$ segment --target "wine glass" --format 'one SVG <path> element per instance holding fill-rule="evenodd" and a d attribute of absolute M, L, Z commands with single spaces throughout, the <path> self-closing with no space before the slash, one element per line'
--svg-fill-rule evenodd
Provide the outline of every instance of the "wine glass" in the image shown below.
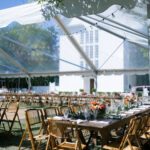
<path fill-rule="evenodd" d="M 93 112 L 94 118 L 94 120 L 97 120 L 98 110 L 96 108 Z"/>
<path fill-rule="evenodd" d="M 111 110 L 111 108 L 109 104 L 106 104 L 106 114 L 108 117 L 111 112 L 110 108 Z"/>
<path fill-rule="evenodd" d="M 86 120 L 88 120 L 89 114 L 88 109 L 84 109 L 84 116 Z"/>
<path fill-rule="evenodd" d="M 69 115 L 69 111 L 67 109 L 64 113 L 64 118 L 67 119 Z"/>

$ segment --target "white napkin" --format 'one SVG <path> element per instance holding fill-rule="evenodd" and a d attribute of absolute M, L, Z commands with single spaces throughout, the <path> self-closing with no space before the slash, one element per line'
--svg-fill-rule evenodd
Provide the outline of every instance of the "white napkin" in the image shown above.
<path fill-rule="evenodd" d="M 123 113 L 118 114 L 122 117 L 126 117 L 127 115 L 128 114 Z"/>
<path fill-rule="evenodd" d="M 135 109 L 140 111 L 141 110 L 145 110 L 147 108 L 141 107 Z"/>
<path fill-rule="evenodd" d="M 140 109 L 137 109 L 135 108 L 131 111 L 136 112 L 140 112 Z"/>
<path fill-rule="evenodd" d="M 124 113 L 129 114 L 133 114 L 135 112 L 132 110 L 128 110 L 130 111 L 127 111 Z"/>
<path fill-rule="evenodd" d="M 109 121 L 99 121 L 99 123 L 105 124 L 109 124 L 111 122 Z"/>
<path fill-rule="evenodd" d="M 100 121 L 94 120 L 89 122 L 93 123 L 102 124 L 106 124 L 106 125 L 110 123 L 110 121 Z"/>
<path fill-rule="evenodd" d="M 78 119 L 76 120 L 77 124 L 78 124 L 88 121 L 86 120 Z"/>
<path fill-rule="evenodd" d="M 52 118 L 58 120 L 63 120 L 63 117 L 61 116 L 56 116 Z"/>
<path fill-rule="evenodd" d="M 149 108 L 150 108 L 150 106 L 148 105 L 143 105 L 138 108 L 146 108 L 144 109 Z"/>

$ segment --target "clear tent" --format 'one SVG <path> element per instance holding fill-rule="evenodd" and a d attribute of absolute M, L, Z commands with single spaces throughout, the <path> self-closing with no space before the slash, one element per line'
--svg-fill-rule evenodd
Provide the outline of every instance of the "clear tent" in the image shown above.
<path fill-rule="evenodd" d="M 84 56 L 84 57 L 88 62 L 90 66 L 89 68 L 83 68 L 81 71 L 81 66 L 75 62 L 70 60 L 66 58 L 60 58 L 59 55 L 56 55 L 45 48 L 41 49 L 33 47 L 26 43 L 22 43 L 19 38 L 18 40 L 12 36 L 10 37 L 8 33 L 4 32 L 6 34 L 1 34 L 0 37 L 1 42 L 0 45 L 0 53 L 1 51 L 0 60 L 0 77 L 18 77 L 35 76 L 74 75 L 93 74 L 97 73 L 98 75 L 103 74 L 121 74 L 125 73 L 138 74 L 144 74 L 149 73 L 149 59 L 143 64 L 141 63 L 135 67 L 130 65 L 126 68 L 116 68 L 112 66 L 108 69 L 104 68 L 107 64 L 120 51 L 116 51 L 113 55 L 113 51 L 111 51 L 101 64 L 102 67 L 97 68 L 91 64 L 90 59 L 86 56 L 82 50 L 74 52 Z M 89 28 L 94 27 L 105 31 L 109 33 L 122 39 L 124 43 L 130 42 L 132 45 L 131 49 L 134 47 L 141 51 L 146 51 L 149 58 L 149 47 L 148 43 L 149 37 L 148 26 L 149 20 L 147 17 L 147 3 L 140 2 L 136 1 L 132 2 L 132 8 L 128 9 L 126 8 L 131 7 L 131 5 L 125 5 L 125 3 L 123 8 L 120 1 L 117 5 L 109 4 L 104 12 L 98 11 L 99 6 L 95 11 L 97 12 L 91 12 L 92 8 L 88 11 L 86 7 L 85 9 L 88 13 L 79 14 L 75 14 L 77 13 L 71 14 L 62 10 L 66 8 L 60 8 L 60 10 L 57 8 L 56 12 L 67 17 L 59 17 L 64 26 L 69 29 L 70 28 L 69 24 L 71 17 L 75 17 L 80 20 L 89 24 Z M 42 28 L 44 27 L 48 27 L 48 24 L 43 17 L 40 4 L 35 3 L 31 3 L 15 7 L 10 9 L 0 10 L 0 18 L 0 23 L 1 31 L 6 30 L 12 28 L 16 23 L 11 22 L 16 22 L 20 24 L 19 26 L 23 25 L 23 27 L 36 24 Z M 72 33 L 70 31 L 69 34 L 62 32 L 62 29 L 59 25 L 57 28 L 59 33 L 66 36 L 72 37 L 81 32 L 83 32 L 84 28 L 80 28 Z M 58 66 L 60 61 L 62 61 L 70 66 L 70 65 L 74 65 L 74 70 L 59 70 Z M 55 14 L 53 14 L 52 18 L 55 22 Z M 42 38 L 37 36 L 31 38 Z M 68 2 L 66 6 L 69 10 Z M 68 58 L 73 54 L 68 54 Z M 14 13 L 13 17 L 9 14 Z M 23 34 L 20 28 L 20 34 Z M 54 34 L 55 37 L 55 33 L 50 33 Z M 138 56 L 141 57 L 145 58 L 142 56 Z M 127 2 L 127 4 L 131 2 Z"/>

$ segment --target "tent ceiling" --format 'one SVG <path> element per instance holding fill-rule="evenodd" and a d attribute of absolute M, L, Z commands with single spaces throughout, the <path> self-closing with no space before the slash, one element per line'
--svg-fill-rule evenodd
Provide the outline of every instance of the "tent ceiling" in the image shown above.
<path fill-rule="evenodd" d="M 65 24 L 67 28 L 71 28 L 70 22 L 70 18 L 76 17 L 79 19 L 92 25 L 106 31 L 119 37 L 125 39 L 143 47 L 148 48 L 148 40 L 149 36 L 147 31 L 148 29 L 147 23 L 148 21 L 147 17 L 146 4 L 137 0 L 114 0 L 110 1 L 104 0 L 99 1 L 99 0 L 88 1 L 84 0 L 83 1 L 79 0 L 76 1 L 72 0 L 64 0 L 64 5 L 59 8 L 54 8 L 52 5 L 51 7 L 54 11 L 54 13 L 49 15 L 55 15 L 55 13 L 59 13 L 64 16 L 69 17 L 69 18 L 63 18 Z M 50 59 L 55 60 L 55 56 L 51 55 L 46 50 L 38 55 L 41 55 L 41 59 L 48 58 L 41 64 L 43 67 L 38 68 L 38 60 L 34 60 L 34 65 L 37 65 L 36 68 L 31 67 L 32 61 L 24 63 L 23 60 L 19 54 L 15 54 L 15 49 L 12 48 L 12 50 L 9 54 L 6 46 L 2 51 L 1 56 L 2 58 L 7 55 L 7 60 L 9 56 L 9 60 L 8 63 L 5 59 L 1 59 L 0 64 L 1 67 L 0 74 L 1 77 L 15 77 L 13 76 L 23 77 L 28 75 L 31 76 L 64 75 L 87 75 L 92 74 L 93 76 L 93 71 L 88 70 L 78 71 L 63 71 L 59 72 L 53 68 L 50 68 L 47 64 L 51 63 Z M 13 22 L 17 22 L 23 25 L 36 23 L 40 23 L 45 21 L 41 11 L 42 7 L 38 3 L 34 2 L 35 3 L 31 3 L 7 9 L 0 10 L 0 28 L 6 27 Z M 144 69 L 132 68 L 134 69 L 128 69 L 124 68 L 126 69 L 97 70 L 98 75 L 104 74 L 105 75 L 126 73 L 137 74 L 142 74 L 149 73 L 148 68 Z M 0 38 L 6 39 L 6 42 L 15 44 L 23 50 L 26 54 L 29 59 L 33 60 L 30 54 L 40 50 L 31 48 L 25 44 L 20 42 L 15 39 L 5 36 L 7 37 L 1 35 Z M 7 53 L 3 54 L 6 49 Z"/>

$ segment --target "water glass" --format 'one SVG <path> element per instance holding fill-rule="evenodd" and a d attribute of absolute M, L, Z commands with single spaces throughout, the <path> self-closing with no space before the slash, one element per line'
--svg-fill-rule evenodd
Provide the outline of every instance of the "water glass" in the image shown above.
<path fill-rule="evenodd" d="M 86 120 L 88 120 L 89 114 L 88 110 L 86 108 L 84 111 L 84 116 Z"/>
<path fill-rule="evenodd" d="M 94 120 L 97 120 L 98 110 L 96 108 L 93 112 L 94 118 Z"/>
<path fill-rule="evenodd" d="M 67 119 L 69 114 L 69 111 L 68 110 L 64 112 L 64 118 Z"/>

